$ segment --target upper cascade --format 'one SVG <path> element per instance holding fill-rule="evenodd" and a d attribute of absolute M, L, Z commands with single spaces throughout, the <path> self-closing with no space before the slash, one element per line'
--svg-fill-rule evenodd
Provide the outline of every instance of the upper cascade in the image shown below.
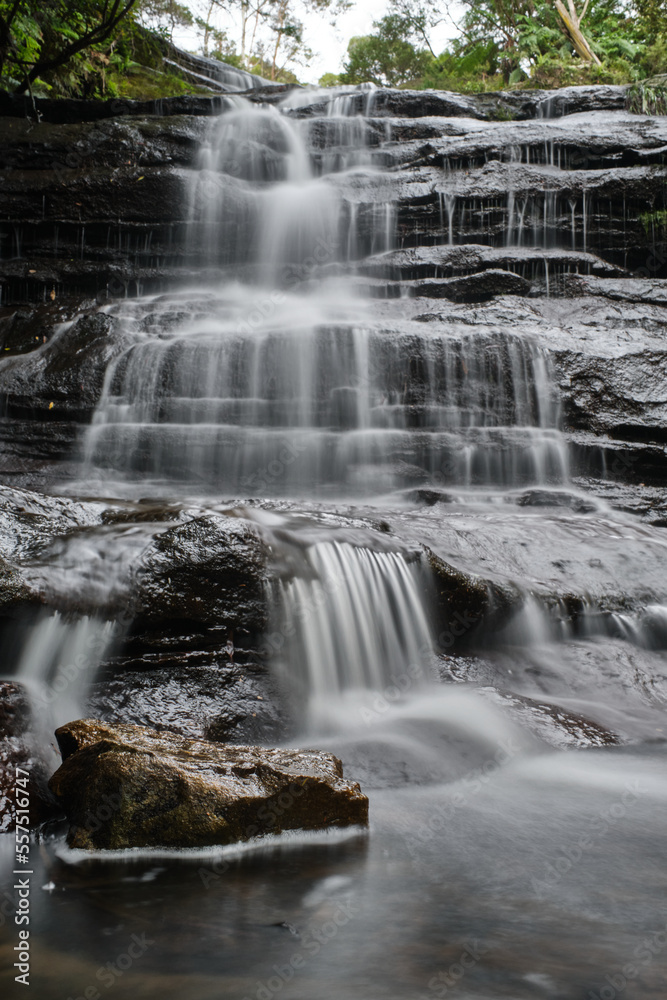
<path fill-rule="evenodd" d="M 221 265 L 255 282 L 272 285 L 303 281 L 313 267 L 392 249 L 395 244 L 393 205 L 389 197 L 367 209 L 362 234 L 354 201 L 344 197 L 341 189 L 328 181 L 329 175 L 342 169 L 370 167 L 364 134 L 357 120 L 340 121 L 332 137 L 336 151 L 330 159 L 323 155 L 317 167 L 311 154 L 313 137 L 307 123 L 293 121 L 274 107 L 259 107 L 242 98 L 230 98 L 232 110 L 221 116 L 211 138 L 200 153 L 200 170 L 193 175 L 189 193 L 190 243 L 203 266 Z"/>
<path fill-rule="evenodd" d="M 204 145 L 189 187 L 190 252 L 217 276 L 207 289 L 111 306 L 130 345 L 111 365 L 85 448 L 89 464 L 127 476 L 167 478 L 259 495 L 339 490 L 347 495 L 424 481 L 473 486 L 560 482 L 568 477 L 567 458 L 546 353 L 527 338 L 499 328 L 472 336 L 464 329 L 409 321 L 399 309 L 389 323 L 375 314 L 362 261 L 399 248 L 400 191 L 386 167 L 393 129 L 374 121 L 376 90 L 288 95 L 282 107 L 261 105 L 234 96 Z M 439 244 L 451 243 L 453 210 L 444 200 L 433 215 L 441 220 Z M 297 117 L 307 98 L 319 109 L 316 116 Z"/>

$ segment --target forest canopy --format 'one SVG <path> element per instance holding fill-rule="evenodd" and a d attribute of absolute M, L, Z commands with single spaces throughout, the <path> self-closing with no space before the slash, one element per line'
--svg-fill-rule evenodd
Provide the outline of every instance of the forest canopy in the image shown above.
<path fill-rule="evenodd" d="M 453 5 L 445 0 L 388 0 L 386 15 L 375 22 L 369 35 L 351 38 L 342 72 L 325 74 L 322 85 L 370 82 L 381 85 L 476 91 L 512 87 L 545 87 L 592 82 L 625 83 L 667 72 L 667 0 L 464 0 Z M 155 96 L 204 89 L 178 71 L 165 48 L 185 30 L 199 53 L 276 81 L 297 83 L 305 76 L 312 54 L 307 44 L 305 27 L 311 14 L 325 14 L 332 24 L 356 3 L 350 0 L 100 0 L 0 0 L 0 87 L 19 93 L 84 96 Z M 445 23 L 452 38 L 445 51 L 437 52 L 433 38 Z"/>

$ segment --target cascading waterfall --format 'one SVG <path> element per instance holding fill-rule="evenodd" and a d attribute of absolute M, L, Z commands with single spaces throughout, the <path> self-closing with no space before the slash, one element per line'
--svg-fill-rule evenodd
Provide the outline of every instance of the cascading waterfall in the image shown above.
<path fill-rule="evenodd" d="M 308 492 L 327 485 L 358 489 L 399 485 L 412 475 L 400 463 L 409 463 L 442 481 L 461 485 L 561 481 L 567 476 L 567 454 L 558 430 L 558 408 L 544 354 L 530 342 L 509 335 L 455 339 L 444 336 L 394 335 L 345 322 L 332 326 L 321 304 L 291 295 L 276 307 L 269 296 L 265 317 L 261 299 L 255 301 L 254 327 L 250 325 L 241 287 L 235 301 L 205 299 L 198 307 L 208 309 L 172 336 L 146 337 L 141 331 L 146 318 L 141 307 L 123 310 L 136 343 L 109 368 L 104 393 L 87 441 L 89 462 L 121 471 L 223 484 L 231 491 L 258 490 L 263 493 Z"/>
<path fill-rule="evenodd" d="M 372 91 L 327 96 L 323 118 L 299 120 L 299 108 L 324 98 L 317 94 L 288 96 L 283 109 L 256 107 L 237 97 L 215 127 L 189 187 L 190 242 L 204 264 L 222 269 L 218 287 L 122 303 L 109 309 L 122 324 L 130 347 L 109 366 L 102 397 L 86 440 L 87 466 L 114 475 L 165 480 L 246 496 L 309 496 L 322 491 L 357 496 L 423 481 L 466 488 L 564 482 L 568 474 L 567 452 L 559 431 L 559 406 L 544 352 L 527 339 L 497 330 L 471 336 L 463 329 L 430 329 L 415 321 L 390 331 L 349 281 L 330 270 L 394 246 L 397 212 L 391 175 L 382 172 L 387 130 L 371 119 L 374 96 Z M 423 591 L 416 579 L 426 572 L 399 552 L 379 551 L 329 540 L 308 546 L 293 579 L 282 583 L 278 617 L 297 621 L 288 659 L 309 699 L 318 703 L 349 688 L 381 688 L 408 661 L 423 665 L 429 644 Z M 442 194 L 443 228 L 452 242 L 456 198 Z M 329 593 L 326 581 L 337 574 L 343 582 Z M 368 201 L 368 173 L 374 178 L 373 200 Z M 306 605 L 316 608 L 303 619 L 297 610 Z"/>
<path fill-rule="evenodd" d="M 392 684 L 405 691 L 424 678 L 432 644 L 427 614 L 429 585 L 427 572 L 419 559 L 408 560 L 403 552 L 373 550 L 335 541 L 315 543 L 305 550 L 300 574 L 280 583 L 276 597 L 278 621 L 292 623 L 280 654 L 290 683 L 307 702 L 311 719 L 321 720 L 328 706 L 345 692 L 366 690 L 382 691 Z"/>
<path fill-rule="evenodd" d="M 201 285 L 115 302 L 69 343 L 77 348 L 98 323 L 113 357 L 86 441 L 85 481 L 64 486 L 77 500 L 6 487 L 1 558 L 19 571 L 8 592 L 53 610 L 32 620 L 9 672 L 28 691 L 40 747 L 51 745 L 55 726 L 86 715 L 180 733 L 196 755 L 199 740 L 314 748 L 334 754 L 371 800 L 368 837 L 352 830 L 256 842 L 250 804 L 244 843 L 198 852 L 136 851 L 82 857 L 51 827 L 32 845 L 31 954 L 37 995 L 77 996 L 114 968 L 140 996 L 279 996 L 287 1000 L 400 1000 L 448 995 L 556 999 L 664 996 L 664 954 L 645 945 L 665 941 L 663 884 L 667 670 L 664 498 L 656 486 L 631 486 L 647 469 L 636 438 L 611 437 L 626 475 L 622 483 L 580 478 L 586 430 L 573 430 L 577 475 L 570 480 L 554 362 L 572 426 L 582 412 L 607 425 L 623 407 L 609 402 L 609 389 L 659 375 L 659 329 L 646 336 L 650 353 L 624 368 L 641 322 L 662 323 L 658 284 L 559 278 L 582 264 L 581 237 L 597 240 L 599 203 L 572 183 L 558 206 L 556 171 L 570 168 L 555 125 L 529 122 L 532 145 L 521 146 L 523 123 L 387 117 L 398 108 L 422 112 L 466 97 L 344 91 L 296 92 L 271 110 L 231 98 L 190 180 L 188 261 L 201 265 Z M 180 791 L 172 775 L 143 781 L 143 756 L 108 777 L 139 800 L 136 817 L 164 830 Z M 47 344 L 27 356 L 28 372 L 49 379 L 64 357 Z M 266 803 L 275 821 L 293 807 L 310 775 L 300 771 L 294 785 Z M 115 807 L 93 778 L 88 818 L 102 829 Z M 8 660 L 16 651 L 12 607 L 5 604 L 1 637 Z M 560 251 L 543 252 L 553 230 L 552 212 L 560 212 Z M 57 395 L 53 427 L 60 447 L 62 407 Z M 440 150 L 462 150 L 440 171 Z M 151 947 L 134 962 L 134 944 L 147 938 Z M 581 285 L 586 295 L 545 301 Z M 324 791 L 322 827 L 333 817 Z"/>
<path fill-rule="evenodd" d="M 54 728 L 85 714 L 86 701 L 100 665 L 120 635 L 116 623 L 87 616 L 70 623 L 58 612 L 32 625 L 20 654 L 13 679 L 22 685 L 27 693 L 31 710 L 31 723 L 34 732 L 39 735 L 41 746 L 50 746 Z"/>

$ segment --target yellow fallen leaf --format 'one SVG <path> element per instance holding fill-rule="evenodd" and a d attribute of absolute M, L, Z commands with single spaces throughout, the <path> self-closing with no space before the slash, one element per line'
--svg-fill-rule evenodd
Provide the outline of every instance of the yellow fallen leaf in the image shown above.
<path fill-rule="evenodd" d="M 55 403 L 51 402 L 49 404 L 49 410 L 52 410 L 54 408 L 54 404 Z"/>

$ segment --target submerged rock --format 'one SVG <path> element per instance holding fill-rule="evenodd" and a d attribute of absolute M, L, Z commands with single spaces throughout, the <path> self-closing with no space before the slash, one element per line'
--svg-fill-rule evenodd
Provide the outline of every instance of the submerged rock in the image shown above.
<path fill-rule="evenodd" d="M 49 786 L 64 807 L 71 825 L 67 842 L 74 848 L 118 850 L 135 847 L 196 847 L 228 844 L 289 830 L 314 830 L 368 824 L 368 801 L 356 783 L 344 780 L 340 760 L 325 752 L 224 746 L 127 725 L 109 726 L 94 720 L 80 720 L 59 728 L 56 733 L 64 762 L 52 778 Z"/>

